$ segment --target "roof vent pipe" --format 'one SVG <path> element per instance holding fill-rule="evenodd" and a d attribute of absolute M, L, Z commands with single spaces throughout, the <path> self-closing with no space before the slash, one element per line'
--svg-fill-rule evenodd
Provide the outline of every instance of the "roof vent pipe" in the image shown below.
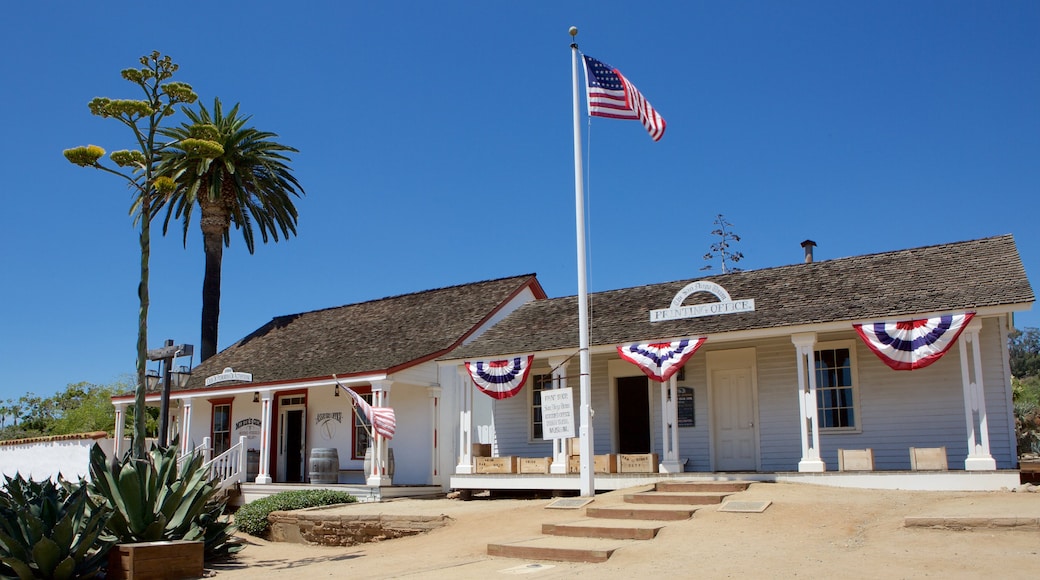
<path fill-rule="evenodd" d="M 805 255 L 804 260 L 805 263 L 813 263 L 813 249 L 817 244 L 813 241 L 807 239 L 801 243 L 802 248 L 803 247 Z"/>

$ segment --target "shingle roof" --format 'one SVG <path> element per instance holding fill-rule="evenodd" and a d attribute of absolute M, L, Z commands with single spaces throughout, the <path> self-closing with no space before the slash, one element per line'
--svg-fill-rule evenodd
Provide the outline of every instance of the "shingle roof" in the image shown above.
<path fill-rule="evenodd" d="M 1011 235 L 868 255 L 725 274 L 702 278 L 726 288 L 733 300 L 755 299 L 755 311 L 650 323 L 650 310 L 669 307 L 673 297 L 694 279 L 589 294 L 590 346 L 618 344 L 632 341 L 708 335 L 741 330 L 777 328 L 839 321 L 889 318 L 915 314 L 961 310 L 981 307 L 1031 303 L 1035 299 Z M 578 343 L 577 299 L 573 296 L 527 303 L 475 340 L 441 358 L 459 359 L 575 348 Z M 716 300 L 708 294 L 692 294 L 686 304 Z"/>
<path fill-rule="evenodd" d="M 345 375 L 390 372 L 436 357 L 456 346 L 506 302 L 529 286 L 538 299 L 546 296 L 533 274 L 529 274 L 419 292 L 337 307 L 277 317 L 244 338 L 194 368 L 186 390 L 202 388 L 206 377 L 217 374 L 227 367 L 253 374 L 253 382 L 267 382 Z"/>

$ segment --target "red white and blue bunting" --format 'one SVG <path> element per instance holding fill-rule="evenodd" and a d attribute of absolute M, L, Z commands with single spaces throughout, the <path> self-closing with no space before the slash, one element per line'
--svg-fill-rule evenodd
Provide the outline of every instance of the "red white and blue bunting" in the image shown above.
<path fill-rule="evenodd" d="M 677 372 L 705 341 L 706 337 L 688 338 L 669 342 L 635 343 L 620 345 L 616 348 L 621 358 L 638 366 L 649 378 L 661 382 L 667 381 L 671 376 Z"/>
<path fill-rule="evenodd" d="M 972 320 L 974 313 L 962 313 L 915 320 L 899 321 L 890 321 L 853 325 L 856 331 L 871 350 L 886 364 L 894 370 L 913 370 L 927 367 L 943 356 L 953 345 L 968 323 Z"/>
<path fill-rule="evenodd" d="M 528 376 L 533 361 L 534 355 L 526 355 L 504 360 L 464 362 L 466 367 L 476 387 L 489 396 L 496 399 L 504 399 L 514 396 L 521 390 Z"/>

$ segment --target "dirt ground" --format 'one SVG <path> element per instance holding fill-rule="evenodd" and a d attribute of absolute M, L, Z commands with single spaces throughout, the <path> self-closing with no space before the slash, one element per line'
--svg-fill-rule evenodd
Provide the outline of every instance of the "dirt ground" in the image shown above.
<path fill-rule="evenodd" d="M 763 513 L 719 512 L 716 505 L 700 509 L 690 521 L 668 522 L 653 541 L 617 541 L 620 547 L 606 563 L 594 564 L 528 561 L 486 556 L 487 543 L 506 543 L 540 536 L 541 524 L 584 520 L 583 510 L 545 509 L 550 500 L 490 499 L 478 500 L 402 500 L 378 504 L 356 504 L 335 509 L 415 515 L 447 514 L 453 521 L 447 526 L 422 535 L 369 544 L 339 548 L 269 542 L 246 536 L 249 543 L 233 562 L 206 570 L 208 575 L 221 579 L 304 578 L 349 577 L 353 579 L 398 578 L 446 578 L 461 579 L 519 575 L 537 579 L 642 577 L 647 578 L 1035 578 L 1040 570 L 1040 527 L 976 527 L 965 529 L 904 527 L 906 516 L 1040 518 L 1040 493 L 991 492 L 917 492 L 838 489 L 805 484 L 759 483 L 729 499 L 772 502 Z M 638 488 L 598 495 L 592 505 L 601 507 L 621 503 L 623 494 L 649 488 Z"/>

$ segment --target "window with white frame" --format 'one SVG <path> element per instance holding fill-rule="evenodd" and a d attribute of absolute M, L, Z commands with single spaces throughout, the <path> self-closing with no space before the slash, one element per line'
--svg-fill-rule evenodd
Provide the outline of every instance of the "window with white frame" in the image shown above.
<path fill-rule="evenodd" d="M 541 399 L 542 390 L 553 389 L 553 379 L 551 374 L 539 374 L 533 376 L 531 392 L 531 441 L 540 441 L 543 437 L 543 423 Z"/>
<path fill-rule="evenodd" d="M 856 413 L 857 399 L 854 359 L 854 349 L 852 343 L 825 343 L 818 345 L 815 351 L 815 363 L 818 423 L 821 430 L 859 430 L 859 425 Z"/>

